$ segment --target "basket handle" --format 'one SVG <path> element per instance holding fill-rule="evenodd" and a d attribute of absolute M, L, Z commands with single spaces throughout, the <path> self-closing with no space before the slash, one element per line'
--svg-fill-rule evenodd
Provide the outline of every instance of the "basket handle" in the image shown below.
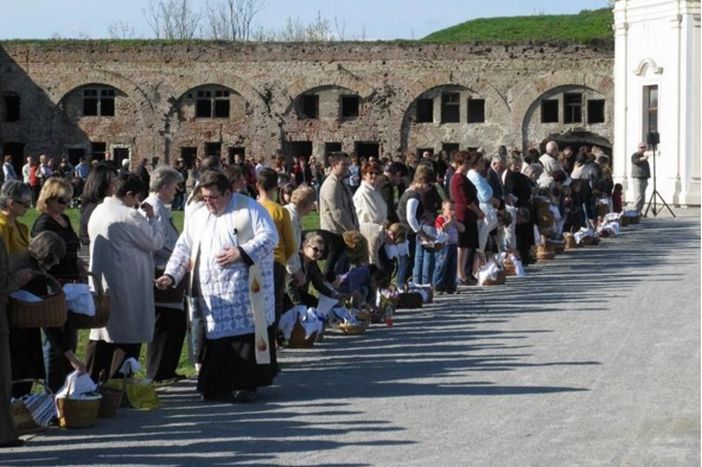
<path fill-rule="evenodd" d="M 93 285 L 94 285 L 97 296 L 101 297 L 105 296 L 105 293 L 102 284 L 102 282 L 95 273 L 91 271 L 87 271 L 85 274 L 86 277 L 91 277 L 93 280 Z"/>
<path fill-rule="evenodd" d="M 43 387 L 47 394 L 53 396 L 54 394 L 50 387 L 42 380 L 40 379 L 26 378 L 24 379 L 12 380 L 12 384 L 30 383 L 35 383 L 40 385 Z"/>
<path fill-rule="evenodd" d="M 63 293 L 63 289 L 59 281 L 53 276 L 47 272 L 40 270 L 33 269 L 32 272 L 34 276 L 44 276 L 56 289 L 56 293 Z"/>

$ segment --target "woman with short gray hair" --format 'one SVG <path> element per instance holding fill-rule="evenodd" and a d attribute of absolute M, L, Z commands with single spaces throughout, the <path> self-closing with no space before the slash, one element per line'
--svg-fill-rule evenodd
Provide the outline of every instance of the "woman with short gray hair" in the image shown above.
<path fill-rule="evenodd" d="M 184 293 L 187 280 L 182 280 L 178 288 L 167 293 L 154 288 L 155 310 L 155 329 L 152 341 L 147 345 L 147 378 L 158 382 L 166 380 L 183 378 L 176 372 L 186 332 L 187 322 L 184 306 Z M 174 225 L 171 210 L 167 207 L 175 197 L 177 185 L 183 181 L 182 175 L 175 169 L 169 166 L 162 165 L 153 170 L 150 175 L 150 194 L 143 202 L 152 206 L 155 218 L 160 225 L 164 239 L 162 248 L 153 253 L 155 277 L 160 277 L 176 244 L 179 234 Z"/>
<path fill-rule="evenodd" d="M 5 210 L 10 208 L 11 202 L 15 202 L 15 203 L 31 205 L 32 196 L 31 189 L 28 185 L 16 180 L 12 180 L 4 183 L 0 191 L 0 210 Z"/>
<path fill-rule="evenodd" d="M 161 165 L 152 171 L 150 175 L 149 191 L 152 193 L 158 193 L 166 187 L 173 185 L 175 186 L 183 181 L 183 177 L 182 174 L 172 167 L 165 165 Z"/>

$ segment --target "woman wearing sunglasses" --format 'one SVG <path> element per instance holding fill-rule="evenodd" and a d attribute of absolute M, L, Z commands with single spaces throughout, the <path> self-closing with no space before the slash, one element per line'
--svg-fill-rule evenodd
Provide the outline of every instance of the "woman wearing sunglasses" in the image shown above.
<path fill-rule="evenodd" d="M 73 190 L 71 183 L 67 179 L 56 177 L 51 177 L 44 183 L 37 200 L 37 209 L 40 213 L 32 228 L 31 234 L 33 238 L 46 231 L 54 232 L 64 241 L 66 248 L 66 254 L 58 263 L 49 269 L 48 273 L 55 277 L 61 284 L 80 281 L 86 270 L 85 265 L 78 256 L 80 245 L 79 238 L 71 225 L 70 218 L 64 213 L 72 198 Z M 67 326 L 60 328 L 51 328 L 43 330 L 45 334 L 44 351 L 46 364 L 47 383 L 54 392 L 61 388 L 67 375 L 75 369 L 82 372 L 86 371 L 85 364 L 76 357 L 75 352 L 77 344 L 77 331 Z"/>

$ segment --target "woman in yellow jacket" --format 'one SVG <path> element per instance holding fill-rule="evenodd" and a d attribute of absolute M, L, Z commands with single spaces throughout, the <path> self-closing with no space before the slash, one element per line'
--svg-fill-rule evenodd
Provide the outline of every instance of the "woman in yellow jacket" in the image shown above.
<path fill-rule="evenodd" d="M 24 215 L 31 205 L 32 195 L 30 186 L 18 181 L 7 181 L 0 190 L 0 236 L 10 256 L 26 252 L 30 243 L 29 228 L 17 220 Z M 45 379 L 45 373 L 41 339 L 41 332 L 39 328 L 9 328 L 10 357 L 13 379 Z M 14 384 L 12 391 L 14 397 L 19 397 L 31 391 L 31 383 Z"/>

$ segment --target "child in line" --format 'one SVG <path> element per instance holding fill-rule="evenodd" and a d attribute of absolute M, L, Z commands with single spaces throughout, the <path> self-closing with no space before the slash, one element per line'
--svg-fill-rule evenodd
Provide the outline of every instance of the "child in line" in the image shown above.
<path fill-rule="evenodd" d="M 444 247 L 437 253 L 435 270 L 434 275 L 434 288 L 436 292 L 452 294 L 456 292 L 457 284 L 457 251 L 458 237 L 465 229 L 464 225 L 455 218 L 455 205 L 452 200 L 448 199 L 442 202 L 442 214 L 438 216 L 435 221 L 435 226 L 439 232 L 443 232 L 447 237 L 447 241 Z"/>

